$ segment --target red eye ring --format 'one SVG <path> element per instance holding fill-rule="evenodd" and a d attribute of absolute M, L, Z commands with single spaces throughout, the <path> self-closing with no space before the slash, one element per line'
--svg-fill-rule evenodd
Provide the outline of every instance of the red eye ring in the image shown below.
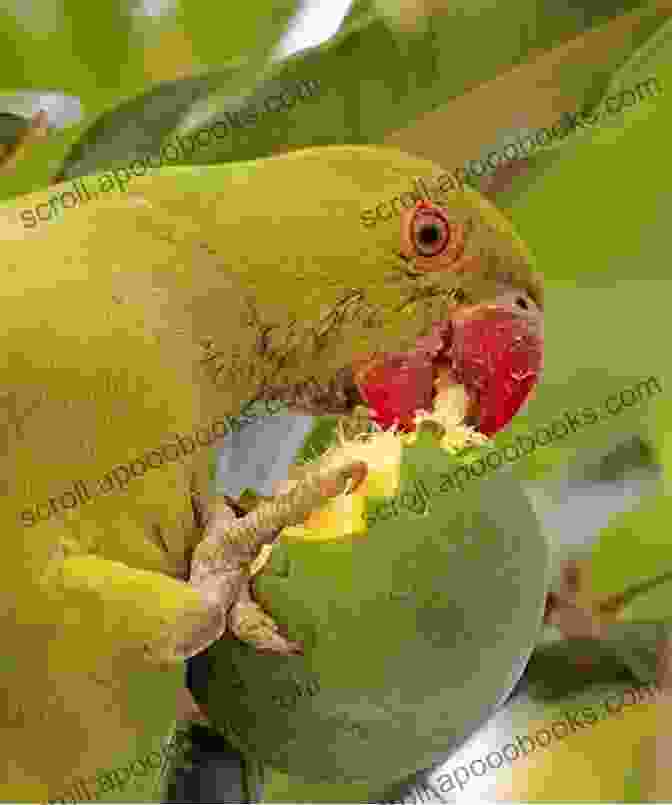
<path fill-rule="evenodd" d="M 425 201 L 417 202 L 416 209 L 410 222 L 409 238 L 418 255 L 424 257 L 436 257 L 444 251 L 452 239 L 452 228 L 442 211 L 430 203 Z"/>

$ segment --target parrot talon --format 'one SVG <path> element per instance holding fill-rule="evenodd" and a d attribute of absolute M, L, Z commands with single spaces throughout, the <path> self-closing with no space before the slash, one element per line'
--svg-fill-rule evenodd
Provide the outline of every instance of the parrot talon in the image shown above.
<path fill-rule="evenodd" d="M 272 617 L 266 613 L 252 597 L 249 582 L 242 586 L 238 599 L 232 607 L 229 613 L 229 629 L 240 640 L 254 647 L 258 652 L 279 654 L 285 656 L 304 653 L 301 643 L 289 640 L 282 635 L 278 626 Z"/>

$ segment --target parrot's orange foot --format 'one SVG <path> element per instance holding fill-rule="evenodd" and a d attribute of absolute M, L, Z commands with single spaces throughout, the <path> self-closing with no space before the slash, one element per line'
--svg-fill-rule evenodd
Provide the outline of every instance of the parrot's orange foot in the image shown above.
<path fill-rule="evenodd" d="M 16 166 L 18 162 L 29 154 L 30 146 L 36 141 L 46 136 L 48 129 L 48 117 L 46 111 L 42 110 L 35 114 L 15 143 L 7 148 L 4 152 L 0 152 L 0 173 L 7 173 Z"/>

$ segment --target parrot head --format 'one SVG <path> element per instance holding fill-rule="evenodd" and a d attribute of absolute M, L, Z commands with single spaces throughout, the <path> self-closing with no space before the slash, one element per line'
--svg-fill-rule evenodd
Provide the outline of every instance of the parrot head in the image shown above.
<path fill-rule="evenodd" d="M 386 198 L 380 187 L 409 187 L 412 176 L 425 175 L 435 166 L 422 159 L 388 149 L 361 147 L 311 149 L 291 155 L 297 162 L 328 150 L 331 184 L 321 181 L 325 160 L 311 162 L 311 183 L 324 187 L 347 183 L 344 191 L 321 192 L 320 205 L 309 197 L 302 218 L 303 234 L 295 232 L 294 246 L 310 236 L 311 246 L 289 276 L 280 263 L 275 290 L 291 298 L 290 331 L 280 325 L 267 331 L 266 356 L 275 355 L 274 372 L 264 377 L 258 397 L 284 400 L 294 411 L 316 415 L 351 413 L 356 405 L 368 405 L 370 417 L 381 426 L 411 431 L 416 410 L 432 411 L 432 400 L 446 384 L 461 384 L 468 399 L 467 423 L 489 437 L 507 425 L 527 401 L 541 374 L 543 341 L 543 288 L 529 252 L 506 218 L 493 205 L 469 187 L 447 191 L 440 202 L 423 199 L 370 230 L 362 230 L 349 205 L 354 184 L 360 197 L 368 192 L 375 198 Z M 390 163 L 398 170 L 390 182 Z"/>
<path fill-rule="evenodd" d="M 475 285 L 484 280 L 487 268 L 481 255 L 465 252 L 467 235 L 464 224 L 451 220 L 450 210 L 419 200 L 415 209 L 401 214 L 401 257 L 416 275 L 445 274 L 455 280 L 462 278 L 461 287 L 455 286 L 453 295 L 454 305 L 444 318 L 433 323 L 430 334 L 418 338 L 414 349 L 405 352 L 373 354 L 353 363 L 354 380 L 363 400 L 369 407 L 371 418 L 385 428 L 395 425 L 404 430 L 414 430 L 414 414 L 419 410 L 431 411 L 435 395 L 450 385 L 462 385 L 467 399 L 467 424 L 475 425 L 485 436 L 491 436 L 506 426 L 525 403 L 539 379 L 543 361 L 543 314 L 538 290 L 517 281 L 514 275 L 494 272 L 490 289 L 480 301 Z"/>
<path fill-rule="evenodd" d="M 213 274 L 196 302 L 214 312 L 202 320 L 217 318 L 232 337 L 217 347 L 226 366 L 236 365 L 223 382 L 240 384 L 256 399 L 283 400 L 295 411 L 316 415 L 352 413 L 357 405 L 367 405 L 378 424 L 412 430 L 416 410 L 431 411 L 434 397 L 444 384 L 460 384 L 468 400 L 467 420 L 488 436 L 505 426 L 525 402 L 539 378 L 542 362 L 542 285 L 533 268 L 533 258 L 504 215 L 474 189 L 459 187 L 421 194 L 405 193 L 420 176 L 431 186 L 431 173 L 447 175 L 443 169 L 427 160 L 389 148 L 365 146 L 332 146 L 311 148 L 217 170 L 230 175 L 225 192 L 234 196 L 238 215 L 217 217 L 218 237 L 227 250 L 212 254 Z M 411 195 L 411 203 L 371 227 L 363 226 L 362 208 L 393 197 L 394 202 Z M 284 188 L 281 203 L 274 188 Z"/>

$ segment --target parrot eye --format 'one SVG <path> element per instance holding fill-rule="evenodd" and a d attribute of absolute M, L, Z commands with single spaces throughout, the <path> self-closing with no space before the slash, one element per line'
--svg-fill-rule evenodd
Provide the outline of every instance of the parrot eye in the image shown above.
<path fill-rule="evenodd" d="M 412 220 L 412 239 L 416 250 L 421 256 L 432 257 L 442 253 L 451 238 L 451 228 L 446 219 L 436 210 L 430 210 L 420 208 Z"/>
<path fill-rule="evenodd" d="M 525 310 L 529 310 L 529 306 L 526 299 L 522 297 L 518 297 L 516 300 L 516 305 L 520 307 Z"/>

